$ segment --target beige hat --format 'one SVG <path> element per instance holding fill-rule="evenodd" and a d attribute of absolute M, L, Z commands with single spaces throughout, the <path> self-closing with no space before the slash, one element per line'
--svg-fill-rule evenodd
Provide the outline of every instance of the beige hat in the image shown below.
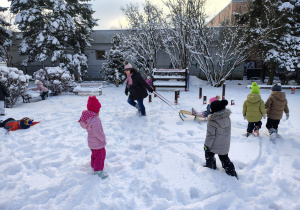
<path fill-rule="evenodd" d="M 39 81 L 40 80 L 35 80 L 35 82 L 36 86 L 37 84 Z"/>

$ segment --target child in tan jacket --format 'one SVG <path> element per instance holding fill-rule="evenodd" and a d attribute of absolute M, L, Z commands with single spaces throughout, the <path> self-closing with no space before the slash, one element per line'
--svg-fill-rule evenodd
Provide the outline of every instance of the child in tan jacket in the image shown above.
<path fill-rule="evenodd" d="M 289 116 L 289 110 L 288 106 L 285 92 L 281 92 L 282 88 L 281 84 L 279 83 L 274 85 L 273 85 L 271 89 L 272 93 L 271 94 L 265 103 L 265 107 L 267 111 L 267 117 L 268 117 L 266 126 L 271 136 L 271 140 L 274 141 L 278 132 L 278 126 L 282 117 L 284 111 L 286 114 L 286 120 L 288 120 Z"/>

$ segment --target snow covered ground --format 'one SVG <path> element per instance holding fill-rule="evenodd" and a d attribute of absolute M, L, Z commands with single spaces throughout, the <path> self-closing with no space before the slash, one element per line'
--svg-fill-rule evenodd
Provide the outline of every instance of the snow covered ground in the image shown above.
<path fill-rule="evenodd" d="M 299 110 L 300 93 L 291 94 L 289 90 L 285 90 L 290 110 L 290 119 L 287 121 L 283 118 L 279 126 L 280 139 L 274 144 L 270 142 L 264 119 L 260 137 L 245 137 L 247 123 L 242 116 L 242 104 L 251 90 L 245 88 L 252 81 L 227 81 L 226 86 L 226 100 L 235 99 L 235 106 L 228 106 L 232 111 L 232 140 L 229 156 L 235 165 L 240 180 L 227 176 L 217 158 L 218 171 L 202 167 L 204 160 L 203 144 L 206 132 L 206 122 L 195 122 L 191 116 L 182 121 L 177 113 L 156 97 L 152 103 L 145 102 L 148 117 L 138 117 L 134 108 L 127 104 L 123 86 L 118 87 L 103 87 L 103 95 L 97 97 L 102 105 L 100 116 L 107 139 L 107 156 L 105 168 L 110 177 L 104 181 L 93 175 L 90 165 L 90 151 L 87 145 L 87 133 L 79 125 L 78 120 L 82 112 L 86 107 L 87 97 L 68 94 L 48 98 L 44 101 L 25 104 L 19 102 L 13 109 L 6 109 L 7 113 L 1 120 L 11 117 L 18 119 L 26 116 L 41 122 L 27 130 L 18 130 L 6 135 L 5 129 L 0 129 L 0 209 L 21 209 L 25 210 L 40 209 L 115 209 L 148 209 L 155 210 L 170 209 L 174 210 L 197 209 L 300 209 L 300 169 Z M 198 97 L 200 84 L 203 88 L 203 93 L 209 98 L 222 93 L 222 88 L 214 88 L 205 85 L 205 82 L 192 78 L 189 92 L 181 92 L 177 108 L 189 110 L 193 107 L 198 111 L 205 110 L 205 106 Z M 173 103 L 174 99 L 174 91 L 158 92 Z M 261 89 L 262 100 L 269 98 L 270 90 Z"/>

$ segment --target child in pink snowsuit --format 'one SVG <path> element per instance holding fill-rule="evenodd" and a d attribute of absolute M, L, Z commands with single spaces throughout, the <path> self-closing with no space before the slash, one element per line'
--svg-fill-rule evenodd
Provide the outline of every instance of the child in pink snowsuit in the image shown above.
<path fill-rule="evenodd" d="M 40 91 L 40 95 L 43 101 L 44 99 L 45 101 L 45 96 L 48 94 L 49 90 L 45 87 L 44 86 L 42 82 L 38 80 L 36 80 L 35 83 L 37 86 L 38 87 L 30 89 L 35 91 L 38 90 Z"/>
<path fill-rule="evenodd" d="M 91 157 L 91 166 L 94 170 L 94 174 L 99 176 L 102 180 L 108 177 L 107 173 L 103 171 L 104 167 L 104 163 L 106 155 L 105 144 L 106 146 L 106 139 L 99 116 L 101 105 L 96 96 L 90 96 L 87 103 L 87 109 L 89 110 L 84 110 L 81 117 L 80 118 L 79 122 L 82 128 L 86 129 L 88 133 L 88 145 L 92 152 Z"/>

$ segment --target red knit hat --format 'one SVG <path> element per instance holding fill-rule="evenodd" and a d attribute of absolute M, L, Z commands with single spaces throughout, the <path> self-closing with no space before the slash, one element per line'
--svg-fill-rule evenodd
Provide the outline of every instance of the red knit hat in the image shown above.
<path fill-rule="evenodd" d="M 98 113 L 101 107 L 101 105 L 99 101 L 96 97 L 97 96 L 89 96 L 89 98 L 87 104 L 87 109 L 90 111 L 94 111 L 92 112 Z"/>

